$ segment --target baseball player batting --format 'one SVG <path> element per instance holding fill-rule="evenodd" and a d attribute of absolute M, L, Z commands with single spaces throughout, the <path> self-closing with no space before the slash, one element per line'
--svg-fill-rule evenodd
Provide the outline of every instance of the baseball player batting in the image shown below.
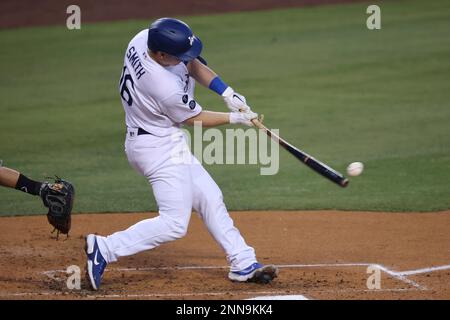
<path fill-rule="evenodd" d="M 142 251 L 152 249 L 166 242 L 182 238 L 187 231 L 192 209 L 200 215 L 208 230 L 224 251 L 230 266 L 229 279 L 233 281 L 268 283 L 277 276 L 278 270 L 275 266 L 258 264 L 254 249 L 247 244 L 230 217 L 223 200 L 221 190 L 188 148 L 185 136 L 180 128 L 182 124 L 192 125 L 197 121 L 208 127 L 231 123 L 252 126 L 251 120 L 258 117 L 246 103 L 246 99 L 222 81 L 220 77 L 206 65 L 206 61 L 201 57 L 202 43 L 193 33 L 189 26 L 180 20 L 169 18 L 161 18 L 152 23 L 149 28 L 140 32 L 131 40 L 126 50 L 119 85 L 119 90 L 125 114 L 126 128 L 125 151 L 130 165 L 150 182 L 159 210 L 159 216 L 141 221 L 125 230 L 105 237 L 91 234 L 86 237 L 87 273 L 92 289 L 99 290 L 106 265 L 116 261 L 121 257 L 132 255 Z M 195 81 L 221 95 L 231 112 L 226 113 L 205 111 L 194 98 Z M 174 150 L 183 150 L 189 161 L 174 161 Z"/>

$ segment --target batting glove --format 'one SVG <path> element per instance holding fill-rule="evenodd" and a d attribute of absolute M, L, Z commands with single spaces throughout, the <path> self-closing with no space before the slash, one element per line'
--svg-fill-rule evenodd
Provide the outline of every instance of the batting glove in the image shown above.
<path fill-rule="evenodd" d="M 230 123 L 233 124 L 243 124 L 251 127 L 253 124 L 251 120 L 254 119 L 258 118 L 258 114 L 248 109 L 248 111 L 244 112 L 231 112 L 230 115 Z"/>
<path fill-rule="evenodd" d="M 228 87 L 222 94 L 222 96 L 226 104 L 230 111 L 234 112 L 238 112 L 241 111 L 245 112 L 250 110 L 250 107 L 247 105 L 245 97 L 235 92 L 234 91 L 231 87 Z"/>

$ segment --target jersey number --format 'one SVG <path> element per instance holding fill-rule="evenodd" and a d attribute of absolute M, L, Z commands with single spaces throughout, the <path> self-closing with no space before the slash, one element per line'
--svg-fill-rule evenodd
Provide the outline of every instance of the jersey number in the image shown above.
<path fill-rule="evenodd" d="M 130 74 L 129 74 L 126 66 L 124 66 L 119 85 L 120 87 L 120 93 L 123 100 L 130 106 L 132 105 L 133 101 L 127 82 L 131 84 L 131 87 L 134 91 L 134 83 L 132 78 Z"/>

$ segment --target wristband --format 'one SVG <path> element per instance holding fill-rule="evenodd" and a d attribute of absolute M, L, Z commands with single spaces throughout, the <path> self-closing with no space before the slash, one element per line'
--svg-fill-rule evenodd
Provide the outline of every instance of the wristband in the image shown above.
<path fill-rule="evenodd" d="M 209 85 L 209 89 L 210 89 L 220 95 L 222 95 L 224 91 L 228 88 L 228 85 L 223 82 L 219 76 L 216 76 L 211 82 Z"/>

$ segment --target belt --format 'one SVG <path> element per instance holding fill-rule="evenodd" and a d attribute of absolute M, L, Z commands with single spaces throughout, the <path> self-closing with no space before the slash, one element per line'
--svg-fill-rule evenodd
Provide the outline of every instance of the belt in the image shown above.
<path fill-rule="evenodd" d="M 151 134 L 150 135 L 152 134 L 148 132 L 141 128 L 138 128 L 137 135 Z"/>
<path fill-rule="evenodd" d="M 130 135 L 130 137 L 134 137 L 136 134 L 136 136 L 143 135 L 147 134 L 152 135 L 152 134 L 148 132 L 141 128 L 137 128 L 137 130 L 133 128 L 134 129 L 128 128 L 126 133 Z"/>

